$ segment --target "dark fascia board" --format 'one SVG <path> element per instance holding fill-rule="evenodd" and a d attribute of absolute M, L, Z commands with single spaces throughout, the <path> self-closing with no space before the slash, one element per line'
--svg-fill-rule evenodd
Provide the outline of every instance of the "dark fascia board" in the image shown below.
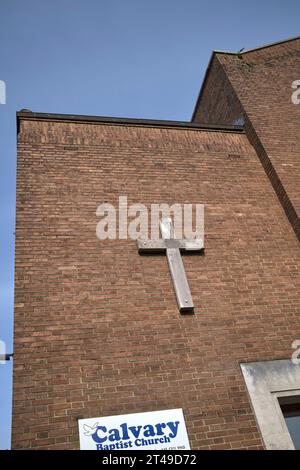
<path fill-rule="evenodd" d="M 219 132 L 227 132 L 244 133 L 244 127 L 236 125 L 218 125 L 202 124 L 190 122 L 180 121 L 156 120 L 147 119 L 125 118 L 77 115 L 46 113 L 38 113 L 25 110 L 17 112 L 17 128 L 19 132 L 19 124 L 20 120 L 38 120 L 55 121 L 78 122 L 121 125 L 130 126 L 157 127 L 174 128 L 200 129 Z"/>
<path fill-rule="evenodd" d="M 244 50 L 240 52 L 234 52 L 218 50 L 213 50 L 204 76 L 196 102 L 191 118 L 191 122 L 193 122 L 198 106 L 202 93 L 204 89 L 207 78 L 209 74 L 212 62 L 214 56 L 218 54 L 241 56 L 241 55 L 252 52 L 259 51 L 259 50 L 271 47 L 300 39 L 300 36 L 296 36 L 288 39 L 275 42 L 260 46 L 250 49 Z"/>

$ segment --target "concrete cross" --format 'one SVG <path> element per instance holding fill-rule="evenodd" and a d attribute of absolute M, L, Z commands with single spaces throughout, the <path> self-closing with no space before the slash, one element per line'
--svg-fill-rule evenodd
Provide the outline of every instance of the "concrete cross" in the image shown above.
<path fill-rule="evenodd" d="M 194 306 L 190 290 L 180 252 L 201 252 L 204 248 L 203 239 L 194 239 L 190 240 L 184 239 L 178 239 L 174 238 L 174 232 L 171 218 L 163 218 L 160 222 L 160 228 L 162 239 L 154 240 L 137 240 L 138 250 L 139 254 L 154 253 L 165 253 L 166 251 L 170 271 L 180 313 L 186 313 L 193 312 Z"/>

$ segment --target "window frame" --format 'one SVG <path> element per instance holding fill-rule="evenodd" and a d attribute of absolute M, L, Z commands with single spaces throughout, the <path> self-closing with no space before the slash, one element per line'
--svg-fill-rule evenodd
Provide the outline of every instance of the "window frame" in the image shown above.
<path fill-rule="evenodd" d="M 283 413 L 280 406 L 279 399 L 290 397 L 296 397 L 300 396 L 300 365 L 292 363 L 292 360 L 278 360 L 274 361 L 269 361 L 250 363 L 244 363 L 240 364 L 241 369 L 246 385 L 253 411 L 266 449 L 269 450 L 295 450 L 292 438 L 287 427 Z"/>

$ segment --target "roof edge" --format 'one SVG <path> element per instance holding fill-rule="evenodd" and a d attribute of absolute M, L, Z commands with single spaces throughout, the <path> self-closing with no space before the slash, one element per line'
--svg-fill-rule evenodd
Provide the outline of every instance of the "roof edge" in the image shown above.
<path fill-rule="evenodd" d="M 271 47 L 285 43 L 293 41 L 298 40 L 300 39 L 300 36 L 296 36 L 287 39 L 274 42 L 255 47 L 256 48 L 246 49 L 239 52 L 234 52 L 219 50 L 215 50 L 213 51 L 214 53 L 230 55 L 240 55 L 251 52 Z"/>
<path fill-rule="evenodd" d="M 181 128 L 200 129 L 214 131 L 233 132 L 244 133 L 244 127 L 237 125 L 224 125 L 202 124 L 185 121 L 154 120 L 150 119 L 125 118 L 98 116 L 62 114 L 32 112 L 27 110 L 25 111 L 20 111 L 16 113 L 17 121 L 17 127 L 19 130 L 19 123 L 21 119 L 28 120 L 65 121 L 70 122 L 79 122 L 122 125 L 134 126 L 155 127 Z"/>

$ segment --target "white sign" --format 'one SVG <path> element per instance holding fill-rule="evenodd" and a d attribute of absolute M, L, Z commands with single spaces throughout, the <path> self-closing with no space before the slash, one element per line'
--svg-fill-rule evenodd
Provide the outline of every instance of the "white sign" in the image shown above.
<path fill-rule="evenodd" d="M 190 449 L 189 442 L 182 409 L 167 410 L 123 415 L 86 419 L 82 419 L 78 421 L 79 426 L 80 446 L 80 450 L 150 450 L 154 449 L 161 450 L 185 450 Z"/>

